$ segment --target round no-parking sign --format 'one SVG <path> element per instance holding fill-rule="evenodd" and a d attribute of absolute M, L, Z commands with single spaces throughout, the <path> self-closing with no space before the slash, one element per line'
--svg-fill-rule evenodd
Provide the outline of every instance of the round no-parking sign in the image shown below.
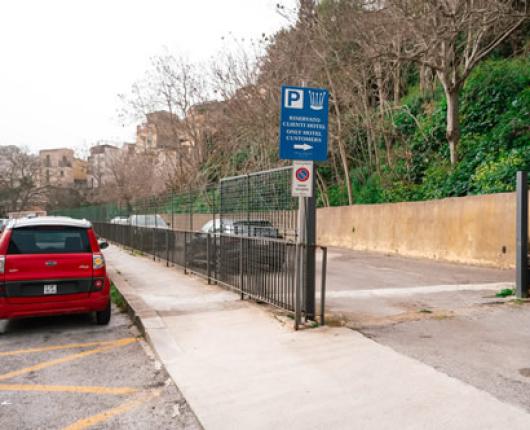
<path fill-rule="evenodd" d="M 297 169 L 295 173 L 297 180 L 301 182 L 306 182 L 310 177 L 310 172 L 308 168 L 304 167 L 301 167 Z"/>
<path fill-rule="evenodd" d="M 292 189 L 292 197 L 312 197 L 313 191 L 313 161 L 301 161 L 297 160 L 293 162 Z"/>

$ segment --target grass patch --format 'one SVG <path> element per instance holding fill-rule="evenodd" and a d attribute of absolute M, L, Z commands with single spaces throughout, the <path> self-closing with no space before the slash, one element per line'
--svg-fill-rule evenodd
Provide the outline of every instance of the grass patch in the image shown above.
<path fill-rule="evenodd" d="M 420 313 L 424 313 L 431 314 L 433 311 L 429 309 L 425 308 L 421 308 L 423 309 L 419 309 L 418 312 Z"/>
<path fill-rule="evenodd" d="M 496 292 L 496 297 L 504 298 L 510 296 L 514 295 L 514 290 L 512 289 L 506 288 L 508 289 L 503 289 L 497 293 Z"/>
<path fill-rule="evenodd" d="M 308 321 L 310 322 L 306 323 L 309 327 L 310 328 L 317 328 L 319 327 L 319 323 L 316 321 Z"/>
<path fill-rule="evenodd" d="M 522 305 L 526 303 L 526 301 L 522 299 L 516 298 L 517 299 L 513 299 L 510 303 L 512 303 L 518 305 Z"/>
<path fill-rule="evenodd" d="M 126 307 L 126 303 L 123 297 L 116 287 L 114 283 L 112 282 L 111 281 L 111 285 L 110 294 L 111 300 L 122 312 L 125 311 Z"/>

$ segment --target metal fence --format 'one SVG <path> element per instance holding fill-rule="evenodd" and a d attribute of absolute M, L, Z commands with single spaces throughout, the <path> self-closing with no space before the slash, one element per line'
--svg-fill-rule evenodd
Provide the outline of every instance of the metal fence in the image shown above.
<path fill-rule="evenodd" d="M 208 221 L 219 217 L 219 185 L 211 185 L 199 189 L 180 192 L 171 191 L 155 197 L 136 199 L 126 202 L 109 203 L 62 209 L 50 212 L 51 215 L 62 215 L 80 219 L 84 218 L 94 222 L 108 222 L 120 224 L 127 224 L 135 216 L 151 216 L 155 223 L 159 220 L 160 225 L 154 227 L 167 226 L 172 229 L 192 230 L 198 230 Z"/>
<path fill-rule="evenodd" d="M 279 239 L 217 233 L 208 233 L 140 227 L 107 223 L 95 222 L 94 227 L 98 235 L 129 248 L 143 252 L 161 260 L 183 267 L 185 272 L 190 272 L 227 287 L 241 294 L 241 298 L 248 297 L 277 307 L 290 312 L 300 311 L 303 300 L 303 292 L 297 286 L 297 275 L 298 271 L 297 255 L 303 255 L 304 245 L 298 245 L 294 242 Z M 322 248 L 324 253 L 323 264 L 321 323 L 324 319 L 323 297 L 325 296 L 325 248 Z"/>
<path fill-rule="evenodd" d="M 172 191 L 159 196 L 133 200 L 133 201 L 92 205 L 75 208 L 68 208 L 50 212 L 53 215 L 63 215 L 75 218 L 85 218 L 93 222 L 129 223 L 133 216 L 148 216 L 173 230 L 201 231 L 202 227 L 209 221 L 225 224 L 235 221 L 268 221 L 277 231 L 280 238 L 295 241 L 297 237 L 297 218 L 298 200 L 291 196 L 291 166 L 234 177 L 224 178 L 217 184 L 209 185 L 199 189 L 178 192 Z"/>
<path fill-rule="evenodd" d="M 244 220 L 248 222 L 260 220 L 268 221 L 278 230 L 281 237 L 290 240 L 295 241 L 297 237 L 297 219 L 298 199 L 291 197 L 291 166 L 276 169 L 232 177 L 224 178 L 219 183 L 219 198 L 220 202 L 219 211 L 220 222 L 225 223 L 235 220 Z"/>
<path fill-rule="evenodd" d="M 291 197 L 292 168 L 289 166 L 271 170 L 222 179 L 218 184 L 184 192 L 171 192 L 160 196 L 119 203 L 111 203 L 56 211 L 54 214 L 88 219 L 93 222 L 98 235 L 130 248 L 183 267 L 185 271 L 194 273 L 239 292 L 243 298 L 249 297 L 295 313 L 295 328 L 302 314 L 314 319 L 314 288 L 306 295 L 306 284 L 308 261 L 313 261 L 317 247 L 300 242 L 298 220 L 298 199 Z M 326 258 L 323 261 L 321 304 L 321 321 L 323 321 L 323 312 Z M 325 257 L 326 249 L 322 248 Z"/>

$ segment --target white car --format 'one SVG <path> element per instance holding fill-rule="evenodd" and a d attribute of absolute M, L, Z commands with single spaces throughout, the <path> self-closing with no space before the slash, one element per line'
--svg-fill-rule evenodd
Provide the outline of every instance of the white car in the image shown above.
<path fill-rule="evenodd" d="M 170 228 L 160 215 L 146 214 L 140 214 L 138 215 L 131 215 L 128 219 L 128 224 L 132 226 L 154 228 L 167 230 Z"/>
<path fill-rule="evenodd" d="M 113 224 L 120 224 L 127 225 L 128 223 L 129 218 L 127 217 L 123 217 L 117 216 L 110 220 L 110 223 Z"/>

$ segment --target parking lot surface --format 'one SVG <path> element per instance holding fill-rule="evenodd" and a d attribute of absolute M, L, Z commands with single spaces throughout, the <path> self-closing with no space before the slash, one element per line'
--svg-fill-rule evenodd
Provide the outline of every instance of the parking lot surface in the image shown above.
<path fill-rule="evenodd" d="M 6 324 L 0 338 L 0 429 L 66 429 L 75 430 L 92 428 L 105 429 L 197 429 L 201 427 L 184 399 L 148 346 L 131 324 L 128 316 L 115 310 L 109 326 L 96 326 L 88 315 L 81 315 L 15 320 Z"/>
<path fill-rule="evenodd" d="M 496 301 L 495 292 L 514 287 L 514 271 L 458 264 L 370 252 L 353 251 L 335 248 L 330 248 L 328 258 L 326 306 L 329 321 L 344 324 L 357 329 L 389 325 L 406 321 L 444 317 L 462 313 L 466 314 L 472 309 Z"/>
<path fill-rule="evenodd" d="M 499 399 L 530 411 L 530 333 L 527 328 L 530 324 L 530 303 L 526 302 L 498 300 L 487 304 L 477 305 L 469 309 L 467 313 L 460 313 L 450 317 L 408 321 L 398 324 L 367 328 L 363 333 L 379 343 L 386 345 L 401 353 L 428 364 L 438 370 L 487 392 Z"/>

